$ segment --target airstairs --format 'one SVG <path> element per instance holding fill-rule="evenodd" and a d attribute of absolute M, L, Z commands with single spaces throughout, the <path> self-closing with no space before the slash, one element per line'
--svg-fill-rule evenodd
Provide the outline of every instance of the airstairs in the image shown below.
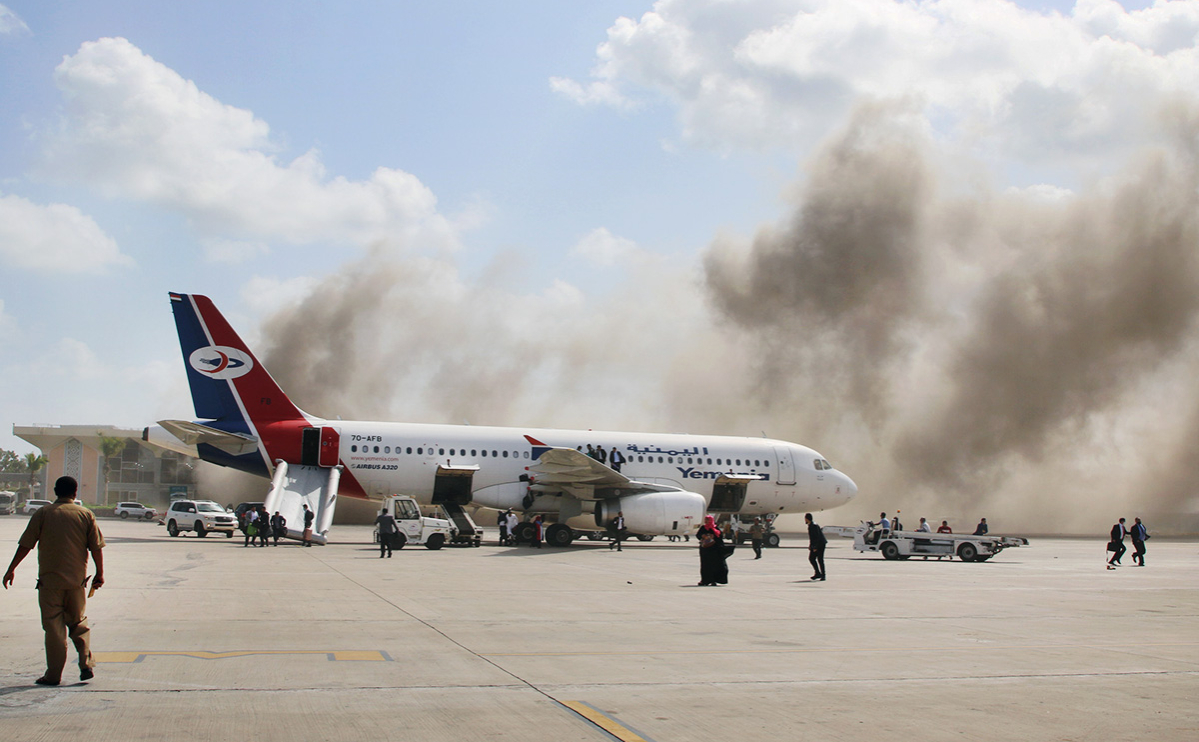
<path fill-rule="evenodd" d="M 456 531 L 450 543 L 459 545 L 476 546 L 481 545 L 482 530 L 471 518 L 460 504 L 449 502 L 439 504 L 439 506 L 453 523 Z"/>
<path fill-rule="evenodd" d="M 327 536 L 333 520 L 342 466 L 325 467 L 289 464 L 281 459 L 277 461 L 271 489 L 264 502 L 264 507 L 271 516 L 278 511 L 286 520 L 286 538 L 303 541 L 304 521 L 304 505 L 314 512 L 312 543 L 322 545 L 327 544 Z"/>

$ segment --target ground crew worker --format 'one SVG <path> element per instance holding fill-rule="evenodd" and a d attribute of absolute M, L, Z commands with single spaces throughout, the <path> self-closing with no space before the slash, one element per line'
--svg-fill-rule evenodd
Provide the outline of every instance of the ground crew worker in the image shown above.
<path fill-rule="evenodd" d="M 37 546 L 39 569 L 37 585 L 42 624 L 45 632 L 46 673 L 35 681 L 39 685 L 58 685 L 67 659 L 67 636 L 73 642 L 78 653 L 80 679 L 86 681 L 93 677 L 95 664 L 90 648 L 90 632 L 85 615 L 88 553 L 93 557 L 96 573 L 92 581 L 93 592 L 104 584 L 102 548 L 105 544 L 93 513 L 74 502 L 78 483 L 71 477 L 63 476 L 54 483 L 56 501 L 35 512 L 19 540 L 15 555 L 2 581 L 5 590 L 14 582 L 16 566 Z"/>
<path fill-rule="evenodd" d="M 755 559 L 760 559 L 762 550 L 763 540 L 763 530 L 760 518 L 755 518 L 754 523 L 750 529 L 751 545 L 755 555 Z"/>

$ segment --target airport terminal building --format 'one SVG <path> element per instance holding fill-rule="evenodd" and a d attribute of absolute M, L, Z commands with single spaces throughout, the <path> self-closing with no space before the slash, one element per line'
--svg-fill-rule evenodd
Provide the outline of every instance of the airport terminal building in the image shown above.
<path fill-rule="evenodd" d="M 136 501 L 162 510 L 168 505 L 172 495 L 194 496 L 197 459 L 158 447 L 141 440 L 143 430 L 127 429 L 104 425 L 59 425 L 25 426 L 13 425 L 13 434 L 37 447 L 47 459 L 47 464 L 37 475 L 40 484 L 38 496 L 52 498 L 52 483 L 60 476 L 73 476 L 79 483 L 79 500 L 88 504 L 109 505 L 124 501 Z M 101 436 L 124 440 L 124 449 L 108 459 L 109 477 L 107 493 L 104 484 L 104 458 L 101 445 Z"/>

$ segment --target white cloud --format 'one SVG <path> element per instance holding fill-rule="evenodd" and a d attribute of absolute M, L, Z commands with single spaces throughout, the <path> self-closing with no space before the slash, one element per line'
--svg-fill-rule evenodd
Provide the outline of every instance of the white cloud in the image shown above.
<path fill-rule="evenodd" d="M 591 84 L 555 78 L 552 88 L 579 102 L 621 104 L 637 95 L 663 97 L 676 104 L 683 138 L 702 146 L 803 149 L 830 130 L 859 98 L 911 98 L 921 101 L 926 115 L 942 134 L 1036 161 L 1046 157 L 1106 157 L 1109 164 L 1127 157 L 1130 140 L 1154 130 L 1161 105 L 1173 95 L 1194 99 L 1199 86 L 1199 0 L 1178 0 L 1131 12 L 1110 0 L 1080 0 L 1071 16 L 1027 10 L 1005 0 L 949 0 L 906 2 L 887 0 L 751 0 L 739 3 L 660 0 L 641 19 L 618 18 L 599 50 Z"/>
<path fill-rule="evenodd" d="M 615 266 L 626 262 L 640 251 L 634 241 L 613 235 L 608 229 L 602 227 L 594 230 L 582 238 L 573 248 L 571 254 L 585 259 L 595 265 L 605 267 Z"/>
<path fill-rule="evenodd" d="M 115 241 L 110 237 L 90 218 L 75 207 L 63 204 L 39 205 L 18 196 L 0 196 L 0 261 L 15 266 L 50 272 L 83 272 L 94 271 L 112 265 L 126 265 L 132 263 L 131 259 L 121 253 Z"/>
<path fill-rule="evenodd" d="M 365 181 L 328 176 L 316 150 L 284 163 L 277 161 L 268 125 L 248 111 L 221 103 L 172 70 L 149 57 L 124 38 L 108 38 L 86 43 L 56 69 L 56 81 L 66 101 L 66 113 L 59 130 L 48 140 L 44 168 L 52 177 L 93 187 L 110 196 L 156 202 L 185 214 L 200 234 L 243 241 L 276 240 L 296 244 L 322 242 L 358 245 L 386 240 L 417 241 L 439 247 L 456 246 L 455 226 L 437 211 L 436 197 L 413 174 L 381 166 Z"/>
<path fill-rule="evenodd" d="M 21 18 L 5 5 L 0 5 L 0 35 L 10 35 L 20 33 L 29 33 L 30 29 Z"/>
<path fill-rule="evenodd" d="M 243 263 L 253 258 L 263 256 L 269 253 L 269 245 L 259 241 L 244 241 L 216 238 L 201 239 L 202 246 L 206 258 L 209 262 L 234 265 Z"/>

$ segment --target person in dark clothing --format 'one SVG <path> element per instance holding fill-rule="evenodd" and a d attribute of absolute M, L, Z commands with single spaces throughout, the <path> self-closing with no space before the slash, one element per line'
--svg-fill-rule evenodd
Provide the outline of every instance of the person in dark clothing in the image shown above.
<path fill-rule="evenodd" d="M 1144 558 L 1146 551 L 1145 541 L 1150 537 L 1140 518 L 1137 517 L 1130 533 L 1135 550 L 1133 557 L 1134 564 L 1143 567 L 1145 566 Z"/>
<path fill-rule="evenodd" d="M 1126 551 L 1124 544 L 1124 538 L 1127 532 L 1125 525 L 1125 518 L 1120 518 L 1111 530 L 1108 550 L 1112 552 L 1112 556 L 1108 561 L 1107 568 L 1114 570 L 1116 566 L 1121 565 L 1121 558 Z"/>
<path fill-rule="evenodd" d="M 270 516 L 264 505 L 259 505 L 257 509 L 258 517 L 257 522 L 259 525 L 259 547 L 264 547 L 268 546 L 270 537 L 272 533 L 272 528 L 270 524 Z"/>
<path fill-rule="evenodd" d="M 987 535 L 989 530 L 985 517 L 981 519 L 974 532 L 973 535 L 978 536 Z"/>
<path fill-rule="evenodd" d="M 315 516 L 314 512 L 308 507 L 307 503 L 303 503 L 304 515 L 304 521 L 303 542 L 305 547 L 310 547 L 311 543 L 312 527 Z"/>
<path fill-rule="evenodd" d="M 274 540 L 272 545 L 277 546 L 280 538 L 286 535 L 286 520 L 277 510 L 270 520 L 272 534 Z"/>
<path fill-rule="evenodd" d="M 397 529 L 397 524 L 393 515 L 389 513 L 384 508 L 376 519 L 380 549 L 379 557 L 384 558 L 384 552 L 389 559 L 392 555 L 392 545 Z"/>
<path fill-rule="evenodd" d="M 614 547 L 618 551 L 622 551 L 622 543 L 627 534 L 623 512 L 618 512 L 617 516 L 611 521 L 612 531 L 612 540 L 609 544 L 610 552 Z"/>
<path fill-rule="evenodd" d="M 809 540 L 809 561 L 814 569 L 814 575 L 809 579 L 822 581 L 826 579 L 824 556 L 827 540 L 820 526 L 814 522 L 812 514 L 807 512 L 805 519 L 808 528 Z"/>
<path fill-rule="evenodd" d="M 539 514 L 534 517 L 532 522 L 534 527 L 532 545 L 536 548 L 542 548 L 543 530 L 543 516 Z"/>
<path fill-rule="evenodd" d="M 596 456 L 596 460 L 603 464 L 607 464 L 607 453 L 601 445 L 596 447 L 595 452 Z"/>
<path fill-rule="evenodd" d="M 625 461 L 625 457 L 618 451 L 616 447 L 612 447 L 611 452 L 608 458 L 609 466 L 617 472 L 620 472 L 622 466 Z"/>
<path fill-rule="evenodd" d="M 507 545 L 508 541 L 507 511 L 499 511 L 497 517 L 497 525 L 499 532 L 499 545 L 503 546 Z"/>
<path fill-rule="evenodd" d="M 700 566 L 701 578 L 698 586 L 714 586 L 728 583 L 727 550 L 721 530 L 717 527 L 713 516 L 707 515 L 703 524 L 696 533 L 699 544 Z"/>

